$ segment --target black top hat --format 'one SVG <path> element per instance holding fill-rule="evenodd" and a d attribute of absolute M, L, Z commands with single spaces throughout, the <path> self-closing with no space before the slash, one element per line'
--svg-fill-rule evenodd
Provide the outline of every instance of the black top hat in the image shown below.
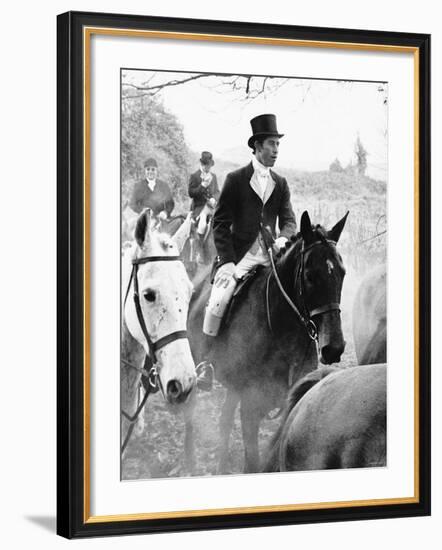
<path fill-rule="evenodd" d="M 261 138 L 271 136 L 276 136 L 279 138 L 283 137 L 284 134 L 280 134 L 277 129 L 276 122 L 276 116 L 273 114 L 265 114 L 257 116 L 250 121 L 253 135 L 249 138 L 248 143 L 249 147 L 254 148 L 254 142 L 257 138 Z"/>
<path fill-rule="evenodd" d="M 207 151 L 203 151 L 201 154 L 200 163 L 204 165 L 208 165 L 213 166 L 214 164 L 214 162 L 213 157 L 211 153 Z"/>

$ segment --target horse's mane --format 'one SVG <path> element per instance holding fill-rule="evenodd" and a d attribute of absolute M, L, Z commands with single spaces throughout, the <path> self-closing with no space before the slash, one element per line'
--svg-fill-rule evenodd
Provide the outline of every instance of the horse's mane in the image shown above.
<path fill-rule="evenodd" d="M 302 243 L 303 239 L 301 232 L 296 233 L 298 234 L 292 236 L 287 242 L 280 250 L 276 256 L 276 266 L 283 268 L 286 263 L 298 252 Z M 319 240 L 325 243 L 327 242 L 327 231 L 322 225 L 318 224 L 316 225 L 312 225 L 312 230 L 315 240 Z"/>
<path fill-rule="evenodd" d="M 273 472 L 280 471 L 279 458 L 280 441 L 288 418 L 291 412 L 304 395 L 314 386 L 324 378 L 333 373 L 343 369 L 335 367 L 327 366 L 315 370 L 308 374 L 291 387 L 289 392 L 279 426 L 272 438 L 269 445 L 266 458 L 264 462 L 263 472 Z"/>

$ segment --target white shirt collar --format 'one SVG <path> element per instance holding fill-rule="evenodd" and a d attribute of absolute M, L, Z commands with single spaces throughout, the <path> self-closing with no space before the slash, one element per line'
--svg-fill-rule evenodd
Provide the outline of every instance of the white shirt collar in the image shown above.
<path fill-rule="evenodd" d="M 202 175 L 203 173 L 203 175 L 207 173 L 210 174 L 211 174 L 211 170 L 209 168 L 209 172 L 205 172 L 203 169 L 202 165 L 200 165 L 200 170 Z"/>
<path fill-rule="evenodd" d="M 255 172 L 256 172 L 261 176 L 268 176 L 270 171 L 270 168 L 265 166 L 257 160 L 255 156 L 253 154 L 252 159 L 252 164 Z"/>
<path fill-rule="evenodd" d="M 152 180 L 150 180 L 146 178 L 147 183 L 150 189 L 153 191 L 155 187 L 156 183 L 156 179 Z"/>
<path fill-rule="evenodd" d="M 211 181 L 213 177 L 211 172 L 206 172 L 201 169 L 200 172 L 200 176 L 203 181 Z"/>

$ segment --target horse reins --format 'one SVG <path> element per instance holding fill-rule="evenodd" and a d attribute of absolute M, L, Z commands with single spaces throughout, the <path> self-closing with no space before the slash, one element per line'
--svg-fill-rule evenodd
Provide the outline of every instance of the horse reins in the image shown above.
<path fill-rule="evenodd" d="M 140 303 L 138 279 L 138 266 L 144 264 L 151 262 L 168 261 L 181 261 L 180 256 L 151 256 L 132 260 L 132 269 L 124 301 L 125 306 L 132 282 L 133 282 L 134 290 L 133 298 L 138 320 L 149 350 L 149 356 L 153 366 L 148 371 L 125 360 L 120 359 L 125 365 L 138 371 L 143 376 L 148 378 L 149 384 L 152 388 L 159 389 L 165 399 L 164 389 L 163 389 L 157 366 L 157 352 L 168 344 L 179 339 L 184 339 L 188 337 L 187 330 L 174 331 L 154 342 L 152 340 L 147 330 Z M 132 416 L 123 410 L 121 411 L 124 417 L 131 423 L 122 446 L 121 452 L 123 452 L 131 436 L 136 421 L 145 404 L 150 391 L 146 391 L 143 399 Z"/>

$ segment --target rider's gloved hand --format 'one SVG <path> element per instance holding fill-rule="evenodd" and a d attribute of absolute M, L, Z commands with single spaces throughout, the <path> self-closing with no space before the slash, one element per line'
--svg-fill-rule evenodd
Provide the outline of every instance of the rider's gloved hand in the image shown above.
<path fill-rule="evenodd" d="M 229 262 L 222 265 L 217 271 L 215 276 L 214 283 L 217 286 L 228 282 L 233 274 L 236 266 L 233 262 Z"/>
<path fill-rule="evenodd" d="M 278 237 L 274 242 L 274 246 L 276 247 L 278 251 L 287 243 L 288 239 L 285 237 Z"/>
<path fill-rule="evenodd" d="M 209 206 L 213 208 L 216 204 L 216 200 L 213 197 L 209 199 L 208 200 L 207 202 Z"/>
<path fill-rule="evenodd" d="M 162 220 L 166 220 L 167 218 L 167 213 L 165 211 L 161 211 L 158 215 L 157 217 Z"/>

